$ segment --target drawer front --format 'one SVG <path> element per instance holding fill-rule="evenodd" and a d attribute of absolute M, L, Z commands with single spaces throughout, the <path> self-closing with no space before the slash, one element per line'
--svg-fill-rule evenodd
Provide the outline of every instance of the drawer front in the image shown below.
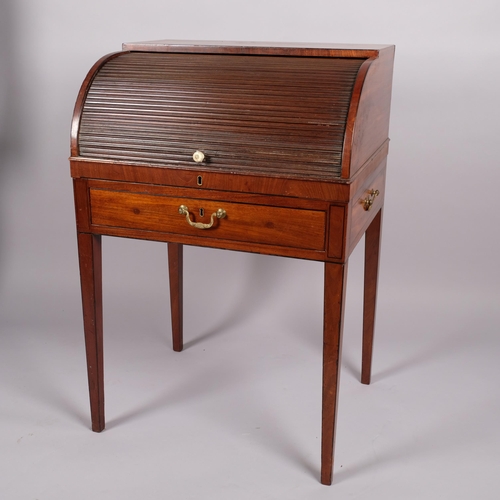
<path fill-rule="evenodd" d="M 115 227 L 177 234 L 223 240 L 228 240 L 321 251 L 325 246 L 325 235 L 326 215 L 324 211 L 249 204 L 189 198 L 183 198 L 96 189 L 90 189 L 91 223 L 95 226 Z M 181 206 L 187 207 L 190 221 L 194 223 L 211 224 L 211 215 L 221 209 L 225 211 L 225 217 L 220 219 L 213 217 L 213 224 L 211 228 L 201 229 L 190 225 L 185 215 L 178 212 Z"/>

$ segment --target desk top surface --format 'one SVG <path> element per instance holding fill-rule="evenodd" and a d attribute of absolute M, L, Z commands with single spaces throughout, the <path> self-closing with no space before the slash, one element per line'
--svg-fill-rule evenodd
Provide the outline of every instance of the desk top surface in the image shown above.
<path fill-rule="evenodd" d="M 372 44 L 305 43 L 261 42 L 227 41 L 200 41 L 178 40 L 155 40 L 157 41 L 133 42 L 123 43 L 122 50 L 156 52 L 176 52 L 245 54 L 314 56 L 357 57 L 376 57 L 383 50 L 392 50 L 394 45 Z"/>

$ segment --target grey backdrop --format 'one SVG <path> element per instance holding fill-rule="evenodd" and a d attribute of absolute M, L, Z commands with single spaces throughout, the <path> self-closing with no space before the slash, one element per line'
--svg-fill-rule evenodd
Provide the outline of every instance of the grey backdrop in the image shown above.
<path fill-rule="evenodd" d="M 0 496 L 7 498 L 129 498 L 265 498 L 377 498 L 446 498 L 495 497 L 500 481 L 491 464 L 498 460 L 500 404 L 499 399 L 499 215 L 500 7 L 494 0 L 347 1 L 231 0 L 145 0 L 135 3 L 101 0 L 2 0 L 0 7 L 0 423 Z M 165 245 L 114 239 L 104 240 L 104 274 L 108 400 L 111 429 L 99 437 L 89 431 L 72 190 L 68 161 L 70 120 L 78 89 L 90 66 L 102 55 L 120 49 L 122 42 L 163 38 L 305 42 L 392 43 L 396 45 L 387 193 L 383 232 L 379 312 L 372 393 L 358 387 L 360 289 L 362 272 L 362 243 L 354 252 L 350 264 L 343 388 L 337 459 L 342 450 L 360 450 L 345 458 L 344 479 L 328 490 L 317 485 L 319 450 L 316 441 L 309 452 L 294 449 L 299 430 L 290 432 L 244 458 L 237 458 L 242 443 L 220 444 L 229 425 L 221 425 L 217 439 L 204 429 L 189 449 L 201 461 L 182 455 L 180 470 L 192 469 L 182 481 L 166 480 L 171 463 L 154 444 L 138 453 L 107 448 L 117 466 L 105 475 L 89 469 L 98 451 L 92 448 L 80 455 L 58 455 L 61 443 L 99 443 L 123 430 L 123 442 L 133 442 L 134 422 L 162 412 L 169 399 L 152 396 L 136 406 L 138 394 L 162 384 L 149 356 L 168 346 L 169 322 Z M 178 369 L 188 372 L 189 357 L 214 345 L 226 367 L 206 393 L 192 380 L 193 400 L 208 394 L 218 401 L 217 387 L 240 377 L 238 360 L 264 348 L 260 343 L 249 345 L 249 337 L 261 335 L 277 364 L 295 338 L 297 351 L 290 359 L 290 378 L 303 350 L 311 347 L 312 396 L 318 396 L 321 320 L 322 269 L 321 264 L 187 247 L 186 252 L 186 357 Z M 202 474 L 228 455 L 235 479 L 225 483 L 223 470 Z M 133 475 L 148 457 L 162 468 L 155 477 Z M 240 393 L 236 382 L 233 395 L 213 407 L 215 421 Z M 297 457 L 286 477 L 272 472 L 289 455 Z M 111 394 L 125 371 L 128 375 L 122 398 Z M 392 437 L 386 449 L 375 451 L 373 443 L 386 433 Z M 180 362 L 166 348 L 158 365 Z M 39 433 L 38 445 L 19 452 L 21 447 Z M 319 406 L 314 406 L 310 421 L 319 425 Z M 190 420 L 189 409 L 181 408 L 179 423 Z M 269 429 L 264 441 L 273 441 L 281 431 Z M 179 439 L 176 450 L 186 450 L 186 439 Z M 250 407 L 258 406 L 262 394 L 255 394 Z M 271 402 L 263 425 L 273 419 Z M 262 386 L 261 390 L 270 402 L 275 397 Z M 266 463 L 269 448 L 277 462 Z M 169 450 L 175 435 L 164 437 Z M 138 361 L 147 345 L 155 346 Z M 365 401 L 366 409 L 357 406 L 358 397 Z M 229 337 L 235 348 L 225 352 Z M 255 365 L 244 375 L 251 380 Z M 283 490 L 285 483 L 297 489 Z"/>

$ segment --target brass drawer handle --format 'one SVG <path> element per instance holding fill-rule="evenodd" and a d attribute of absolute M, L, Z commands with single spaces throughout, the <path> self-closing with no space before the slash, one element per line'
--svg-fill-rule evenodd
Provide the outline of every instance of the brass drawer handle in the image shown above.
<path fill-rule="evenodd" d="M 367 211 L 371 210 L 373 204 L 376 197 L 380 194 L 378 190 L 371 190 L 368 197 L 367 198 L 363 200 L 363 206 L 365 211 Z"/>
<path fill-rule="evenodd" d="M 220 208 L 215 212 L 211 214 L 211 218 L 210 223 L 206 223 L 195 222 L 191 221 L 188 207 L 184 205 L 180 205 L 178 210 L 180 214 L 186 216 L 186 220 L 189 224 L 191 226 L 195 228 L 202 229 L 208 229 L 212 227 L 214 223 L 214 218 L 221 219 L 226 217 L 226 212 L 224 209 Z"/>

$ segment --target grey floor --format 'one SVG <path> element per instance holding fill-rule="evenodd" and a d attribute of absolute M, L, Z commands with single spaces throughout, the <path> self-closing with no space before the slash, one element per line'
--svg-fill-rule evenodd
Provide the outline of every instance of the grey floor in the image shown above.
<path fill-rule="evenodd" d="M 107 428 L 102 434 L 91 433 L 88 404 L 79 292 L 77 287 L 55 290 L 37 288 L 12 290 L 2 299 L 2 334 L 0 338 L 0 498 L 9 500 L 150 499 L 372 499 L 497 499 L 500 491 L 500 435 L 498 307 L 490 298 L 433 293 L 410 294 L 381 283 L 372 386 L 359 384 L 362 244 L 351 257 L 333 486 L 319 484 L 322 302 L 322 265 L 315 263 L 186 247 L 185 335 L 187 348 L 181 354 L 171 351 L 165 249 L 161 244 L 104 239 L 104 267 L 106 400 Z M 122 252 L 120 262 L 112 258 L 116 251 Z"/>

